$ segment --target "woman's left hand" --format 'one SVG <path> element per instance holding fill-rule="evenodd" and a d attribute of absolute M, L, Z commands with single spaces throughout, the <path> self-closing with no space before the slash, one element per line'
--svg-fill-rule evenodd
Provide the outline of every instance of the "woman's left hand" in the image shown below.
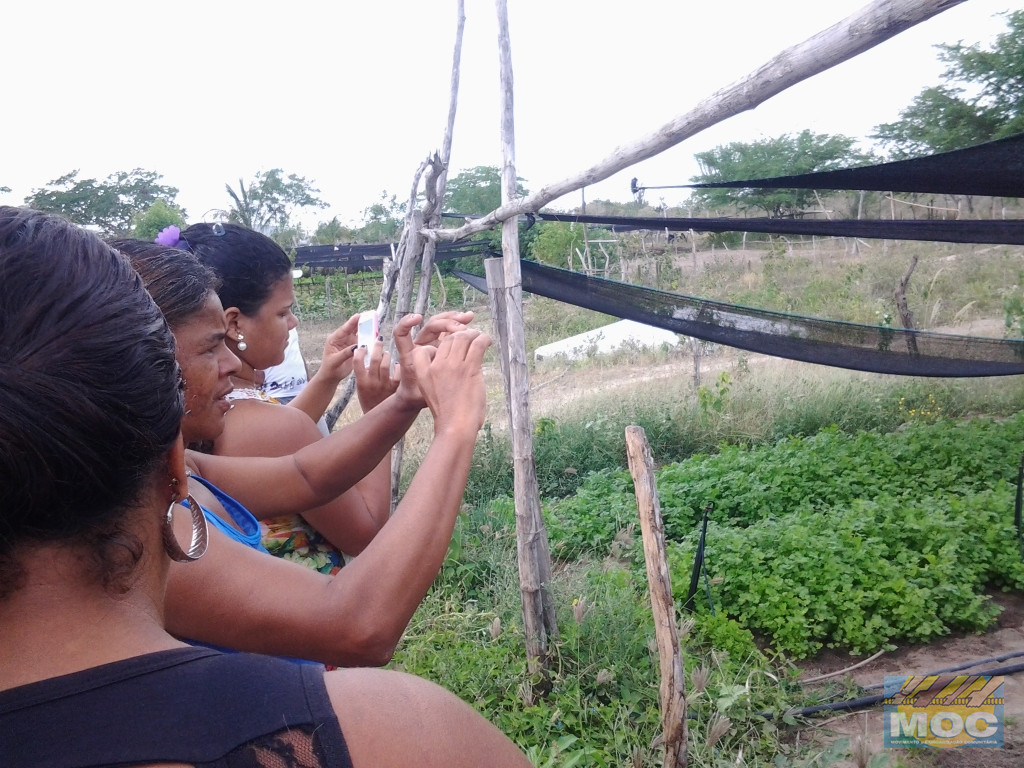
<path fill-rule="evenodd" d="M 399 385 L 400 373 L 396 364 L 394 374 L 391 370 L 391 355 L 383 349 L 383 342 L 379 340 L 374 343 L 372 349 L 360 348 L 355 351 L 352 364 L 356 381 L 356 390 L 360 405 L 364 413 L 377 406 L 395 392 Z M 364 365 L 369 354 L 369 366 Z"/>
<path fill-rule="evenodd" d="M 353 369 L 353 354 L 357 340 L 357 332 L 359 313 L 351 317 L 342 325 L 330 334 L 326 339 L 320 368 L 317 373 L 321 371 L 337 383 L 349 375 Z"/>

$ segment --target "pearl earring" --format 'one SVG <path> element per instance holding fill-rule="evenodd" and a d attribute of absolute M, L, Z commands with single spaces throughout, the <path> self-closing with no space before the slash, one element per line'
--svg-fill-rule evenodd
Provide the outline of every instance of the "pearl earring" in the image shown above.
<path fill-rule="evenodd" d="M 244 336 L 242 333 L 238 333 L 237 340 L 237 347 L 239 351 L 245 351 L 247 348 L 247 344 L 244 340 Z"/>

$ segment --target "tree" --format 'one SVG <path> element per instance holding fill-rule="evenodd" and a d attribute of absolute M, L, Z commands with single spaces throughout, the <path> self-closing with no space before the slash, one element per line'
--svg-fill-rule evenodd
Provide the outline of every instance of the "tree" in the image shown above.
<path fill-rule="evenodd" d="M 315 242 L 322 245 L 343 243 L 352 241 L 353 237 L 353 232 L 349 227 L 343 226 L 337 217 L 333 217 L 330 222 L 323 222 L 319 223 L 314 233 L 313 238 Z"/>
<path fill-rule="evenodd" d="M 899 120 L 877 126 L 872 137 L 888 145 L 895 159 L 958 149 L 1024 131 L 1024 10 L 1007 14 L 1009 32 L 998 35 L 991 49 L 982 49 L 979 44 L 968 46 L 960 44 L 938 46 L 940 60 L 947 65 L 943 75 L 950 83 L 929 88 L 921 92 L 909 107 L 901 111 Z"/>
<path fill-rule="evenodd" d="M 854 150 L 854 139 L 841 135 L 816 134 L 806 130 L 798 134 L 788 134 L 751 143 L 735 142 L 694 155 L 703 173 L 690 179 L 695 183 L 704 183 L 762 178 L 831 170 L 852 166 L 870 160 L 869 155 Z M 815 191 L 807 189 L 723 189 L 696 190 L 692 196 L 710 208 L 735 206 L 741 210 L 757 209 L 772 217 L 799 216 L 815 202 Z"/>
<path fill-rule="evenodd" d="M 500 169 L 493 166 L 479 166 L 461 172 L 447 181 L 443 211 L 478 216 L 488 213 L 501 205 L 501 184 Z M 520 183 L 522 179 L 517 178 L 517 194 L 521 196 L 526 194 L 526 190 Z"/>
<path fill-rule="evenodd" d="M 910 106 L 900 112 L 901 120 L 877 126 L 873 137 L 890 147 L 891 158 L 895 160 L 921 156 L 966 147 L 988 140 L 996 134 L 998 126 L 992 119 L 961 98 L 962 89 L 939 86 L 923 90 Z"/>
<path fill-rule="evenodd" d="M 280 245 L 285 251 L 289 253 L 298 246 L 308 243 L 308 239 L 306 231 L 300 223 L 290 223 L 285 227 L 277 226 L 273 227 L 269 235 L 272 239 Z"/>
<path fill-rule="evenodd" d="M 157 200 L 144 212 L 136 216 L 133 225 L 132 236 L 141 240 L 152 241 L 166 227 L 173 225 L 183 230 L 186 226 L 186 218 L 184 210 L 172 203 L 168 203 L 163 200 Z"/>
<path fill-rule="evenodd" d="M 232 206 L 228 213 L 228 220 L 254 230 L 263 231 L 271 228 L 288 229 L 291 225 L 290 218 L 296 209 L 308 207 L 325 208 L 329 205 L 318 197 L 320 191 L 312 186 L 312 182 L 295 174 L 284 177 L 283 170 L 276 168 L 266 172 L 257 172 L 248 185 L 240 178 L 237 191 L 228 184 L 224 186 L 232 201 Z"/>
<path fill-rule="evenodd" d="M 378 243 L 397 242 L 404 223 L 407 204 L 403 202 L 399 203 L 395 194 L 389 196 L 387 190 L 382 190 L 379 201 L 369 206 L 363 210 L 363 225 L 355 230 L 352 234 L 356 240 L 366 243 Z"/>
<path fill-rule="evenodd" d="M 447 181 L 445 199 L 442 210 L 446 212 L 477 216 L 487 214 L 501 205 L 501 172 L 497 166 L 478 166 L 461 172 Z M 501 253 L 501 236 L 500 227 L 486 232 L 479 233 L 471 239 L 484 242 L 489 250 Z M 535 230 L 521 220 L 519 228 L 521 253 L 529 253 Z M 478 258 L 457 259 L 450 267 L 471 271 L 481 271 Z M 525 196 L 528 192 L 522 183 L 523 179 L 516 177 L 516 196 Z M 461 226 L 464 222 L 457 219 L 447 219 L 456 226 Z"/>
<path fill-rule="evenodd" d="M 592 225 L 578 223 L 556 222 L 541 222 L 534 227 L 536 233 L 530 245 L 530 255 L 538 262 L 555 266 L 570 268 L 581 259 L 580 253 L 601 263 L 603 254 L 597 247 L 592 248 L 593 254 L 587 254 L 589 241 L 614 239 L 612 233 L 604 228 L 592 228 L 587 231 L 587 237 L 584 236 L 584 228 Z"/>
<path fill-rule="evenodd" d="M 178 189 L 157 183 L 163 176 L 137 168 L 128 172 L 117 172 L 100 181 L 93 179 L 78 179 L 78 169 L 49 182 L 47 186 L 33 191 L 25 200 L 26 205 L 41 210 L 59 213 L 77 224 L 98 227 L 107 236 L 125 236 L 131 232 L 133 220 L 140 211 L 148 210 L 158 199 L 172 206 Z"/>

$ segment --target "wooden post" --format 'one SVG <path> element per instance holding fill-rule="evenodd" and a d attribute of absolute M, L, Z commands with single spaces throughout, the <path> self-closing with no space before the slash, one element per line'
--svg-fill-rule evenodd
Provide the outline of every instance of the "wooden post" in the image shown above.
<path fill-rule="evenodd" d="M 532 431 L 529 407 L 529 386 L 523 318 L 522 285 L 518 236 L 518 217 L 514 215 L 502 222 L 503 283 L 492 290 L 504 293 L 504 313 L 501 319 L 507 337 L 508 403 L 513 452 L 517 545 L 528 669 L 533 673 L 546 669 L 548 639 L 558 637 L 554 606 L 548 591 L 551 571 L 549 545 L 540 507 L 539 492 L 533 453 Z M 512 71 L 506 0 L 496 0 L 499 32 L 500 77 L 502 89 L 502 132 L 503 162 L 501 180 L 503 202 L 507 204 L 516 196 L 516 183 Z"/>
<path fill-rule="evenodd" d="M 505 318 L 507 317 L 506 293 L 503 289 L 504 282 L 503 259 L 493 258 L 484 259 L 485 274 L 489 300 L 492 311 L 492 322 L 493 338 L 497 348 L 497 356 L 504 386 L 506 397 L 506 405 L 511 413 L 511 403 L 509 398 L 511 390 L 509 367 L 510 355 L 508 349 L 509 345 Z"/>
<path fill-rule="evenodd" d="M 906 296 L 906 290 L 913 271 L 918 261 L 918 256 L 914 255 L 904 276 L 899 282 L 894 292 L 894 297 L 903 327 L 908 330 L 915 330 L 913 315 L 909 308 Z M 907 334 L 908 351 L 913 355 L 918 354 L 916 339 L 912 334 Z"/>
<path fill-rule="evenodd" d="M 659 695 L 663 728 L 663 744 L 665 748 L 664 768 L 685 768 L 688 760 L 685 685 L 684 669 L 680 650 L 674 603 L 666 554 L 663 522 L 656 488 L 653 459 L 644 430 L 638 426 L 627 426 L 625 432 L 628 460 L 635 487 L 660 665 L 660 679 Z"/>

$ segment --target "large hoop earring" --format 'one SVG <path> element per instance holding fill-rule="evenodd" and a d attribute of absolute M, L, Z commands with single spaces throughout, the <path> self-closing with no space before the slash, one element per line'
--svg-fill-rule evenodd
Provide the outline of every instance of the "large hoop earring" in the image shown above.
<path fill-rule="evenodd" d="M 178 500 L 173 501 L 168 508 L 163 530 L 163 542 L 166 554 L 173 560 L 177 562 L 191 562 L 197 560 L 204 555 L 208 547 L 209 535 L 208 523 L 202 508 L 192 495 L 188 494 L 185 499 L 185 503 L 191 513 L 192 523 L 192 538 L 188 551 L 183 551 L 174 535 L 173 526 L 173 517 L 175 509 L 179 504 Z"/>

